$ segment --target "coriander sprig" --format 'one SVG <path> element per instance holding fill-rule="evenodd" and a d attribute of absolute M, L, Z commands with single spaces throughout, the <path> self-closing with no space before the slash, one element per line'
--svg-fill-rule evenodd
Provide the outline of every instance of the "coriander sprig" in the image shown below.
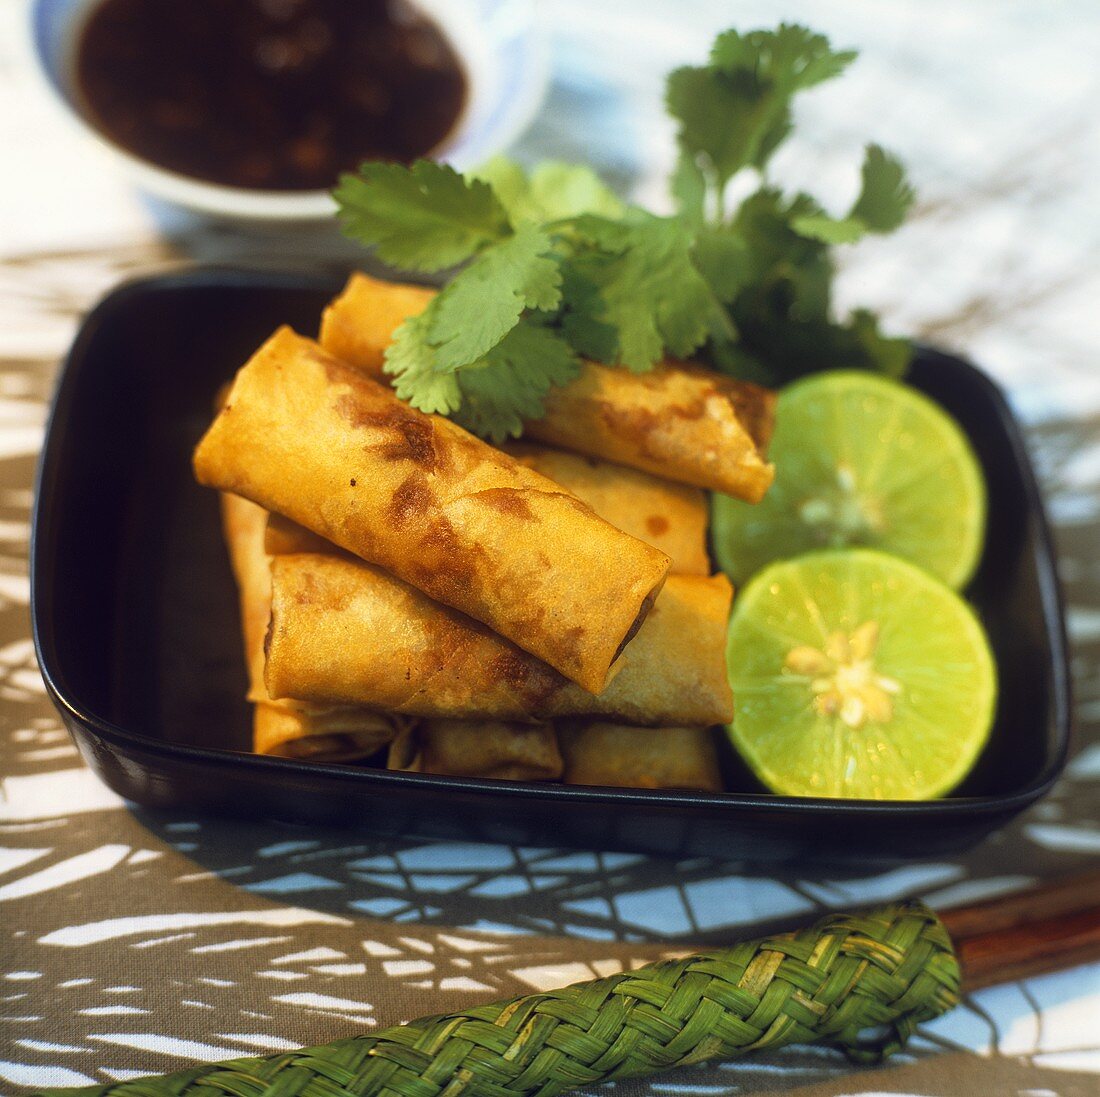
<path fill-rule="evenodd" d="M 854 242 L 869 232 L 890 232 L 900 224 L 914 197 L 899 163 L 875 144 L 867 148 L 860 193 L 845 216 L 832 218 L 809 194 L 786 196 L 766 179 L 767 164 L 792 127 L 791 103 L 796 93 L 840 74 L 856 55 L 832 50 L 826 38 L 799 26 L 782 25 L 774 30 L 728 31 L 716 38 L 706 65 L 678 69 L 668 77 L 666 103 L 678 124 L 679 162 L 671 183 L 678 210 L 666 218 L 623 203 L 588 167 L 549 162 L 529 172 L 500 156 L 466 177 L 446 166 L 421 160 L 410 167 L 372 162 L 342 180 L 335 194 L 345 232 L 397 267 L 430 274 L 462 266 L 421 315 L 400 326 L 385 361 L 399 395 L 420 409 L 449 415 L 496 442 L 521 432 L 524 420 L 541 417 L 548 391 L 577 377 L 583 356 L 644 373 L 665 356 L 699 356 L 725 372 L 774 384 L 813 370 L 837 366 L 903 373 L 910 355 L 907 342 L 882 336 L 873 313 L 861 310 L 840 321 L 832 316 L 833 245 Z M 759 187 L 733 209 L 727 205 L 733 179 L 745 171 L 759 176 Z"/>

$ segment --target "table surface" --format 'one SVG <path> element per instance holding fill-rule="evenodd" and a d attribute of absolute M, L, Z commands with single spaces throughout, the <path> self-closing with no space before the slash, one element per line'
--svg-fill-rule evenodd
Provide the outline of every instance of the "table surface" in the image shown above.
<path fill-rule="evenodd" d="M 811 95 L 800 112 L 806 131 L 776 166 L 787 185 L 811 184 L 838 207 L 854 186 L 862 141 L 877 139 L 908 161 L 922 197 L 911 222 L 894 237 L 850 250 L 840 278 L 840 303 L 877 307 L 890 325 L 971 355 L 1003 382 L 1027 428 L 1058 542 L 1073 647 L 1079 735 L 1068 772 L 1048 798 L 970 853 L 852 880 L 813 863 L 772 867 L 702 858 L 679 862 L 622 854 L 372 839 L 353 833 L 146 813 L 124 804 L 85 770 L 42 689 L 29 636 L 26 560 L 33 472 L 58 363 L 83 313 L 111 286 L 132 275 L 197 262 L 344 270 L 350 253 L 331 232 L 249 230 L 197 220 L 136 195 L 108 161 L 64 126 L 33 80 L 21 51 L 23 0 L 0 0 L 0 454 L 0 1092 L 119 1079 L 184 1067 L 187 1062 L 287 1049 L 466 1004 L 616 971 L 705 940 L 733 939 L 760 921 L 917 893 L 941 907 L 1007 892 L 1098 862 L 1100 848 L 1100 379 L 1093 362 L 1100 334 L 1100 228 L 1093 182 L 1099 169 L 1100 13 L 1092 0 L 1053 5 L 986 0 L 788 1 L 781 11 L 863 51 L 850 76 Z M 855 1071 L 833 1052 L 805 1048 L 599 1090 L 643 1094 L 1086 1093 L 1100 1093 L 1100 964 L 987 990 L 920 1032 L 907 1052 L 879 1069 Z M 730 8 L 712 0 L 670 10 L 656 0 L 557 0 L 543 9 L 554 43 L 554 75 L 544 110 L 516 148 L 521 156 L 592 160 L 621 191 L 660 209 L 673 136 L 660 108 L 661 74 L 701 55 Z M 777 5 L 743 1 L 736 11 L 742 28 L 774 23 Z"/>

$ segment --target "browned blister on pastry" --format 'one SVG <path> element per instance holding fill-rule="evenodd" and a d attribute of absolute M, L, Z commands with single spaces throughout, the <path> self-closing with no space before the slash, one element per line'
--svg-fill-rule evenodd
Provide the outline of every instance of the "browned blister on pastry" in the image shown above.
<path fill-rule="evenodd" d="M 613 662 L 641 623 L 668 573 L 669 559 L 662 552 L 610 525 L 572 494 L 441 417 L 422 414 L 397 399 L 391 390 L 335 359 L 312 342 L 283 327 L 239 371 L 225 405 L 195 451 L 194 468 L 201 483 L 251 499 L 400 578 L 436 600 L 470 615 L 594 693 L 605 686 Z"/>
<path fill-rule="evenodd" d="M 775 393 L 688 363 L 670 361 L 645 374 L 586 361 L 574 382 L 551 389 L 543 418 L 525 424 L 525 436 L 650 472 L 667 479 L 717 491 L 752 502 L 760 501 L 775 476 L 765 456 L 774 424 Z M 353 273 L 343 292 L 325 309 L 320 338 L 328 350 L 359 368 L 379 376 L 382 370 L 385 350 L 402 320 L 424 311 L 435 294 L 424 287 L 390 283 Z"/>

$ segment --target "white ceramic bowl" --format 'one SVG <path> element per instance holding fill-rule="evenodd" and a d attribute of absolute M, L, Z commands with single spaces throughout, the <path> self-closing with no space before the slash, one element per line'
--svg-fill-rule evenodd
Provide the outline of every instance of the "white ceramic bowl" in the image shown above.
<path fill-rule="evenodd" d="M 450 137 L 433 155 L 462 170 L 477 165 L 512 142 L 528 125 L 544 97 L 549 71 L 548 43 L 537 18 L 535 0 L 414 0 L 419 7 L 437 21 L 464 62 L 469 88 L 467 103 Z M 80 106 L 74 85 L 75 51 L 84 22 L 99 0 L 29 0 L 29 44 L 35 67 L 67 119 L 108 151 L 142 190 L 185 207 L 209 214 L 260 221 L 305 221 L 331 217 L 335 206 L 327 190 L 288 192 L 227 187 L 166 170 L 121 148 L 91 124 Z"/>

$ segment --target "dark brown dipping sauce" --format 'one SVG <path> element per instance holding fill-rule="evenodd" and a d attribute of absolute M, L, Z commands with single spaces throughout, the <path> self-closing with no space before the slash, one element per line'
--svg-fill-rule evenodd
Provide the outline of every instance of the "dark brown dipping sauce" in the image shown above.
<path fill-rule="evenodd" d="M 89 120 L 109 138 L 141 158 L 182 174 L 229 186 L 286 191 L 330 188 L 340 175 L 370 158 L 408 162 L 434 149 L 450 132 L 463 108 L 467 88 L 463 68 L 451 44 L 434 22 L 403 0 L 104 0 L 91 14 L 77 47 L 77 82 Z"/>

